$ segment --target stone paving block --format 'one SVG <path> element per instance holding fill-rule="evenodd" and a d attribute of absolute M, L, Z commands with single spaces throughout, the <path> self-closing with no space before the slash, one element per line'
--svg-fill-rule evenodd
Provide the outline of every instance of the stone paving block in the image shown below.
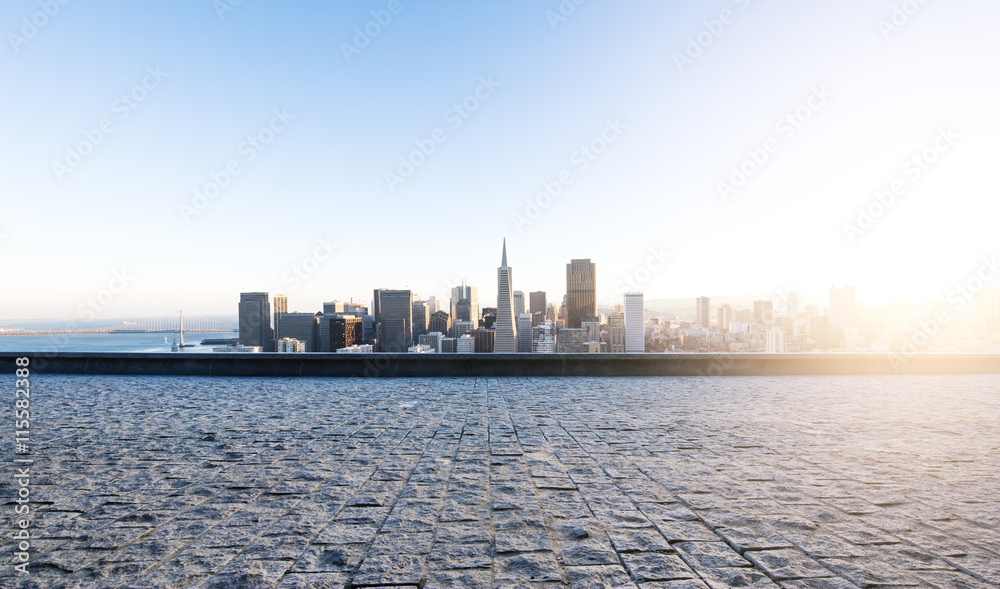
<path fill-rule="evenodd" d="M 419 585 L 422 576 L 424 559 L 418 556 L 394 554 L 395 555 L 367 555 L 362 562 L 352 580 L 353 584 L 359 586 L 400 585 Z"/>
<path fill-rule="evenodd" d="M 692 570 L 680 557 L 675 554 L 649 553 L 630 553 L 619 555 L 634 581 L 640 583 L 648 581 L 665 581 L 689 579 L 696 579 L 697 575 Z"/>
<path fill-rule="evenodd" d="M 557 582 L 561 581 L 560 569 L 552 552 L 521 552 L 516 554 L 502 555 L 496 555 L 493 568 L 495 582 L 499 585 L 550 581 Z"/>
<path fill-rule="evenodd" d="M 308 586 L 487 587 L 634 586 L 681 589 L 775 586 L 765 572 L 786 588 L 840 589 L 861 586 L 1000 587 L 1000 521 L 994 417 L 1000 410 L 996 376 L 695 379 L 463 379 L 398 380 L 121 378 L 44 375 L 39 382 L 38 412 L 45 417 L 36 433 L 34 576 L 17 587 L 304 587 Z M 10 487 L 0 486 L 0 506 L 12 511 Z M 279 413 L 272 403 L 276 385 L 288 403 Z M 9 448 L 0 447 L 0 459 L 10 460 Z"/>
<path fill-rule="evenodd" d="M 283 576 L 277 586 L 277 589 L 341 589 L 347 586 L 349 575 L 345 573 L 290 573 Z"/>
<path fill-rule="evenodd" d="M 779 589 L 779 585 L 770 580 L 767 576 L 757 570 L 745 568 L 707 568 L 699 571 L 704 582 L 712 589 L 728 589 L 734 587 L 753 589 Z"/>
<path fill-rule="evenodd" d="M 812 559 L 803 552 L 795 549 L 779 549 L 775 550 L 749 551 L 744 556 L 772 578 L 779 580 L 788 580 L 829 577 L 833 575 L 831 571 L 825 568 L 818 562 Z"/>
<path fill-rule="evenodd" d="M 726 543 L 718 541 L 716 542 L 692 542 L 678 543 L 673 546 L 678 552 L 680 556 L 694 568 L 699 570 L 703 567 L 709 568 L 732 567 L 751 566 L 751 563 L 741 556 Z"/>
<path fill-rule="evenodd" d="M 489 543 L 445 544 L 439 543 L 434 545 L 427 560 L 429 567 L 436 569 L 452 569 L 487 568 L 491 566 L 492 561 Z"/>
<path fill-rule="evenodd" d="M 659 531 L 654 528 L 647 528 L 643 529 L 632 529 L 608 530 L 607 534 L 616 550 L 620 552 L 669 552 L 673 549 Z"/>
<path fill-rule="evenodd" d="M 567 566 L 566 570 L 568 583 L 571 589 L 580 589 L 629 588 L 633 589 L 637 587 L 632 581 L 625 569 L 621 565 L 616 566 Z"/>
<path fill-rule="evenodd" d="M 538 531 L 522 530 L 498 530 L 495 534 L 495 548 L 497 553 L 503 553 L 537 551 L 551 550 L 551 544 L 548 534 L 543 530 Z"/>

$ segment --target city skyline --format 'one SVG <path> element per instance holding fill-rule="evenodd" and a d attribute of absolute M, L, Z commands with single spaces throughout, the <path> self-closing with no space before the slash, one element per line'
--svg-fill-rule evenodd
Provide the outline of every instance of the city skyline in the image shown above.
<path fill-rule="evenodd" d="M 205 314 L 229 313 L 234 292 L 284 292 L 291 301 L 366 298 L 370 289 L 387 284 L 434 296 L 461 278 L 482 286 L 481 299 L 493 300 L 493 244 L 508 236 L 524 289 L 560 292 L 559 264 L 585 257 L 599 265 L 599 302 L 616 301 L 639 272 L 650 276 L 638 286 L 650 298 L 688 298 L 708 293 L 823 292 L 832 284 L 858 283 L 870 297 L 942 297 L 995 249 L 992 226 L 1000 201 L 984 197 L 1000 135 L 1000 71 L 994 59 L 1000 44 L 989 25 L 1000 6 L 982 1 L 921 4 L 914 14 L 895 14 L 894 5 L 853 0 L 833 6 L 731 1 L 712 6 L 575 4 L 432 6 L 374 1 L 332 6 L 312 2 L 291 6 L 185 0 L 112 12 L 97 6 L 64 4 L 49 18 L 34 0 L 12 0 L 0 10 L 7 42 L 0 72 L 11 83 L 2 124 L 10 140 L 0 150 L 4 182 L 0 261 L 17 276 L 0 284 L 0 317 L 80 316 L 79 307 L 113 285 L 119 291 L 97 316 L 141 316 L 183 307 Z M 442 214 L 471 229 L 452 247 L 455 232 L 431 222 Z"/>

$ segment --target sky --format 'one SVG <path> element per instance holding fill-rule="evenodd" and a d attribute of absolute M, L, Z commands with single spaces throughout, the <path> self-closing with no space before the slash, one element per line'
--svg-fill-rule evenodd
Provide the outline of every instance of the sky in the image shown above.
<path fill-rule="evenodd" d="M 822 297 L 832 285 L 855 284 L 860 299 L 938 299 L 974 274 L 997 248 L 1000 67 L 999 5 L 991 0 L 889 1 L 720 0 L 713 2 L 554 0 L 531 2 L 297 1 L 177 0 L 169 2 L 6 0 L 0 11 L 0 261 L 0 318 L 155 317 L 182 308 L 195 315 L 235 314 L 241 290 L 287 294 L 291 311 L 317 311 L 325 300 L 370 300 L 373 288 L 405 288 L 441 299 L 462 279 L 479 288 L 481 306 L 495 300 L 497 271 L 505 238 L 516 291 L 545 290 L 556 304 L 565 292 L 565 264 L 587 257 L 597 264 L 599 303 L 617 303 L 629 289 L 657 299 L 795 292 Z"/>

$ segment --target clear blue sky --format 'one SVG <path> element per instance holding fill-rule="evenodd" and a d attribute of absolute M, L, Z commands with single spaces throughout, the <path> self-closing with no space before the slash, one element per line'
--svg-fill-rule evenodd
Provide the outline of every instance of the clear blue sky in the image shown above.
<path fill-rule="evenodd" d="M 391 2 L 245 2 L 219 16 L 223 0 L 69 2 L 50 18 L 35 0 L 7 0 L 0 9 L 0 234 L 0 317 L 75 317 L 87 299 L 117 289 L 98 313 L 105 316 L 152 316 L 183 308 L 198 314 L 235 313 L 240 290 L 285 292 L 293 310 L 319 310 L 322 300 L 370 299 L 373 287 L 404 288 L 439 298 L 453 281 L 468 278 L 486 305 L 494 299 L 502 239 L 506 237 L 515 290 L 547 290 L 552 301 L 562 298 L 568 259 L 589 257 L 598 264 L 600 302 L 620 301 L 622 281 L 644 269 L 652 248 L 672 255 L 639 284 L 648 299 L 762 293 L 788 287 L 819 296 L 833 283 L 855 282 L 861 297 L 940 297 L 978 268 L 981 255 L 997 251 L 1000 66 L 999 4 L 986 0 L 937 2 L 847 1 L 584 2 L 563 20 L 553 21 L 559 1 L 426 3 L 403 0 L 387 25 L 371 23 Z M 852 241 L 843 227 L 897 179 L 906 190 L 873 225 Z M 195 215 L 180 211 L 229 164 L 241 172 Z M 773 152 L 735 193 L 719 187 L 734 166 L 770 147 Z M 434 150 L 403 182 L 386 181 L 419 142 L 438 137 Z M 70 153 L 102 126 L 108 131 L 78 166 Z M 565 171 L 572 182 L 551 202 L 536 195 Z M 602 135 L 612 140 L 591 160 L 575 152 Z M 934 160 L 917 176 L 904 162 L 927 149 Z M 377 34 L 347 59 L 344 50 L 366 26 Z M 312 260 L 319 239 L 338 244 L 332 255 Z M 448 111 L 479 92 L 466 119 Z M 794 129 L 777 122 L 796 110 L 807 119 Z M 259 149 L 244 141 L 259 133 L 274 140 Z M 314 269 L 292 280 L 295 266 Z M 515 217 L 538 212 L 528 225 Z M 526 211 L 526 200 L 548 206 Z M 687 51 L 700 35 L 705 47 Z"/>

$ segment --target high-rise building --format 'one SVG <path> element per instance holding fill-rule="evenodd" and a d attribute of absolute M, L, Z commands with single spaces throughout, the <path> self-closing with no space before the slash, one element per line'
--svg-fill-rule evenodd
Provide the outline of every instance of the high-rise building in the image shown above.
<path fill-rule="evenodd" d="M 545 321 L 555 323 L 558 319 L 558 311 L 554 303 L 551 303 L 547 305 L 545 312 Z"/>
<path fill-rule="evenodd" d="M 514 312 L 516 317 L 525 312 L 525 299 L 523 291 L 513 291 Z"/>
<path fill-rule="evenodd" d="M 766 330 L 766 353 L 777 353 L 781 354 L 786 353 L 785 333 L 783 329 L 776 326 L 772 326 Z"/>
<path fill-rule="evenodd" d="M 275 346 L 272 334 L 269 294 L 265 292 L 247 292 L 241 294 L 238 310 L 239 322 L 239 345 L 253 347 L 259 347 L 266 352 L 274 352 Z"/>
<path fill-rule="evenodd" d="M 710 307 L 710 297 L 699 297 L 696 302 L 696 322 L 699 327 L 707 328 L 711 328 Z"/>
<path fill-rule="evenodd" d="M 788 293 L 786 301 L 788 318 L 792 319 L 796 318 L 798 314 L 799 304 L 799 295 L 796 293 Z"/>
<path fill-rule="evenodd" d="M 427 306 L 429 314 L 432 315 L 439 310 L 438 303 L 435 296 L 430 296 L 427 300 Z"/>
<path fill-rule="evenodd" d="M 476 329 L 471 321 L 457 320 L 452 323 L 452 336 L 457 338 Z"/>
<path fill-rule="evenodd" d="M 273 324 L 273 335 L 276 341 L 282 337 L 277 335 L 279 328 L 279 315 L 288 312 L 288 301 L 287 296 L 281 294 L 277 294 L 272 298 Z"/>
<path fill-rule="evenodd" d="M 525 353 L 530 353 L 532 350 L 532 315 L 525 313 L 521 313 L 517 315 L 517 342 L 518 352 Z"/>
<path fill-rule="evenodd" d="M 329 322 L 331 351 L 352 346 L 361 344 L 363 341 L 362 337 L 363 333 L 363 321 L 361 317 L 343 314 L 345 315 L 334 315 Z"/>
<path fill-rule="evenodd" d="M 532 315 L 536 313 L 542 314 L 543 318 L 547 310 L 547 296 L 545 291 L 537 291 L 529 293 L 529 310 Z"/>
<path fill-rule="evenodd" d="M 435 311 L 427 323 L 427 332 L 439 331 L 447 336 L 451 331 L 451 315 L 443 311 Z"/>
<path fill-rule="evenodd" d="M 428 332 L 440 332 L 446 335 L 450 333 L 452 324 L 450 315 L 447 312 L 439 310 L 432 314 L 429 321 L 428 328 Z"/>
<path fill-rule="evenodd" d="M 836 288 L 831 286 L 829 293 L 829 309 L 828 313 L 831 328 L 836 329 L 855 327 L 859 327 L 859 319 L 855 286 L 848 285 L 841 288 Z"/>
<path fill-rule="evenodd" d="M 449 337 L 441 338 L 441 353 L 457 353 L 457 342 L 456 338 Z"/>
<path fill-rule="evenodd" d="M 753 320 L 755 323 L 766 324 L 772 322 L 774 318 L 773 309 L 773 302 L 769 300 L 758 300 L 753 302 Z"/>
<path fill-rule="evenodd" d="M 644 305 L 644 297 L 643 293 L 626 293 L 624 296 L 624 314 L 625 348 L 625 353 L 645 353 Z"/>
<path fill-rule="evenodd" d="M 587 329 L 588 333 L 588 342 L 601 342 L 600 329 L 601 322 L 599 317 L 593 316 L 583 317 L 581 324 L 581 328 Z"/>
<path fill-rule="evenodd" d="M 419 345 L 430 346 L 435 352 L 440 353 L 442 352 L 441 347 L 441 341 L 445 335 L 440 332 L 433 331 L 418 337 L 418 341 Z"/>
<path fill-rule="evenodd" d="M 275 314 L 275 338 L 279 340 L 287 338 L 295 339 L 303 343 L 306 352 L 321 352 L 319 334 L 319 319 L 313 313 L 291 313 L 283 312 Z"/>
<path fill-rule="evenodd" d="M 609 331 L 609 349 L 610 353 L 619 354 L 625 353 L 625 317 L 624 313 L 619 311 L 611 314 L 608 319 Z"/>
<path fill-rule="evenodd" d="M 428 302 L 423 300 L 414 300 L 412 304 L 413 336 L 417 339 L 420 335 L 427 334 L 430 314 Z"/>
<path fill-rule="evenodd" d="M 472 331 L 467 334 L 473 337 L 475 344 L 475 353 L 493 353 L 495 344 L 495 332 L 496 331 L 480 327 Z"/>
<path fill-rule="evenodd" d="M 588 259 L 573 259 L 566 267 L 566 282 L 567 326 L 571 328 L 580 328 L 584 317 L 597 317 L 596 291 L 596 265 Z"/>
<path fill-rule="evenodd" d="M 507 263 L 506 244 L 504 240 L 501 266 L 498 269 L 498 289 L 497 312 L 495 326 L 496 331 L 494 349 L 494 353 L 517 353 L 516 329 L 514 313 L 512 282 L 512 270 Z"/>
<path fill-rule="evenodd" d="M 588 330 L 581 328 L 559 328 L 556 333 L 556 345 L 557 353 L 563 354 L 572 353 L 589 353 L 588 338 Z"/>
<path fill-rule="evenodd" d="M 555 353 L 555 324 L 552 322 L 545 322 L 540 325 L 532 329 L 532 352 L 537 353 Z"/>
<path fill-rule="evenodd" d="M 733 310 L 731 306 L 727 304 L 722 304 L 717 309 L 717 329 L 720 331 L 727 331 L 729 323 L 733 321 Z"/>
<path fill-rule="evenodd" d="M 472 321 L 475 328 L 479 326 L 479 317 L 478 288 L 474 287 L 468 286 L 463 282 L 462 286 L 452 287 L 451 294 L 450 308 L 452 320 L 461 320 Z"/>
<path fill-rule="evenodd" d="M 475 353 L 475 340 L 471 335 L 467 334 L 459 338 L 455 338 L 456 346 L 456 353 L 466 353 L 468 354 Z"/>
<path fill-rule="evenodd" d="M 404 353 L 413 344 L 412 327 L 412 294 L 410 290 L 375 289 L 374 294 L 374 320 L 377 342 L 376 351 L 385 352 Z"/>

